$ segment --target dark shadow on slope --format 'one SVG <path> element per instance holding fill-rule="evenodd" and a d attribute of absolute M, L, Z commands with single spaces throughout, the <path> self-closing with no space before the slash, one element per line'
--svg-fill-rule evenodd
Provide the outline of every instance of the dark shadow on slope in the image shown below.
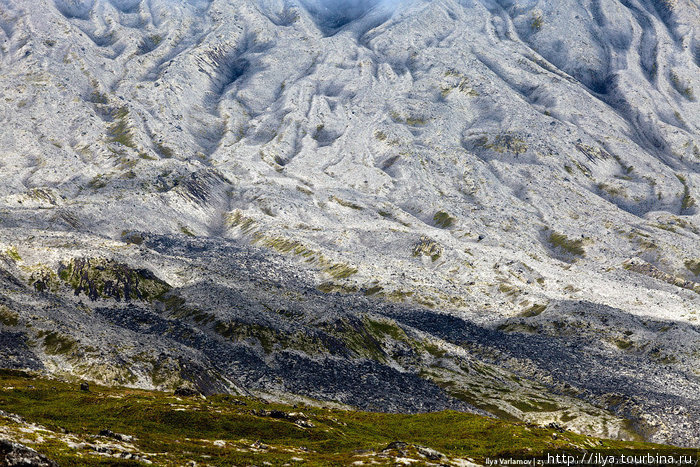
<path fill-rule="evenodd" d="M 14 34 L 16 18 L 11 18 L 7 14 L 5 18 L 0 14 L 0 30 L 5 36 L 6 40 L 11 40 Z"/>
<path fill-rule="evenodd" d="M 677 17 L 677 11 L 679 7 L 677 0 L 640 0 L 647 10 L 651 13 L 655 12 L 661 20 L 666 28 L 670 36 L 678 46 L 682 46 L 683 39 L 682 34 L 679 30 L 679 23 Z"/>
<path fill-rule="evenodd" d="M 200 72 L 204 73 L 209 77 L 211 96 L 208 103 L 214 115 L 218 114 L 218 103 L 226 91 L 249 74 L 262 71 L 264 67 L 255 58 L 275 46 L 275 42 L 260 42 L 255 34 L 248 34 L 234 48 L 221 45 L 214 46 L 197 58 Z"/>
<path fill-rule="evenodd" d="M 99 34 L 86 30 L 82 30 L 93 42 L 96 46 L 102 48 L 106 48 L 114 46 L 118 40 L 118 39 L 113 31 L 108 33 L 103 34 Z"/>
<path fill-rule="evenodd" d="M 230 86 L 245 74 L 250 64 L 246 59 L 233 56 L 227 56 L 223 54 L 214 53 L 210 55 L 216 68 L 216 74 L 210 75 L 212 86 L 212 92 L 219 96 Z"/>
<path fill-rule="evenodd" d="M 658 72 L 658 36 L 653 21 L 649 18 L 649 14 L 641 10 L 629 0 L 621 0 L 621 4 L 629 10 L 642 29 L 642 35 L 639 48 L 640 64 L 646 76 L 650 83 L 655 84 Z"/>
<path fill-rule="evenodd" d="M 457 316 L 410 305 L 389 303 L 355 294 L 322 293 L 307 282 L 295 263 L 277 263 L 274 254 L 221 239 L 143 235 L 143 247 L 196 260 L 196 265 L 225 262 L 232 280 L 227 286 L 203 282 L 176 291 L 177 296 L 166 296 L 156 315 L 137 308 L 128 313 L 105 310 L 104 317 L 121 327 L 145 334 L 166 337 L 205 354 L 221 374 L 234 375 L 246 387 L 271 390 L 281 380 L 286 390 L 372 409 L 418 411 L 445 408 L 454 403 L 408 366 L 406 373 L 399 373 L 384 362 L 390 347 L 378 345 L 383 340 L 366 334 L 367 319 L 389 319 L 403 329 L 414 329 L 462 347 L 486 363 L 495 364 L 530 380 L 546 381 L 551 390 L 586 400 L 637 422 L 636 429 L 649 438 L 654 431 L 637 415 L 644 412 L 663 421 L 668 427 L 685 426 L 661 437 L 670 443 L 689 444 L 700 435 L 700 423 L 687 420 L 700 420 L 700 407 L 697 403 L 700 384 L 692 372 L 696 358 L 690 351 L 700 340 L 700 328 L 688 323 L 634 316 L 621 310 L 585 301 L 557 302 L 540 313 L 508 318 L 487 327 Z M 678 415 L 667 409 L 680 406 L 689 411 Z M 298 291 L 298 298 L 287 297 L 285 291 Z M 358 374 L 367 377 L 358 383 Z"/>
<path fill-rule="evenodd" d="M 380 4 L 382 0 L 302 0 L 301 2 L 313 19 L 317 26 L 325 36 L 329 36 L 334 35 L 347 25 L 363 17 L 371 10 Z"/>
<path fill-rule="evenodd" d="M 138 47 L 138 54 L 143 55 L 147 54 L 153 51 L 161 44 L 163 39 L 162 36 L 153 34 L 155 35 L 150 35 L 143 38 L 140 43 Z"/>
<path fill-rule="evenodd" d="M 26 369 L 39 371 L 44 370 L 44 366 L 42 362 L 28 346 L 27 343 L 28 336 L 20 332 L 11 332 L 3 329 L 0 333 L 0 367 L 14 369 Z"/>
<path fill-rule="evenodd" d="M 686 323 L 655 319 L 641 319 L 614 308 L 583 301 L 564 303 L 561 309 L 553 313 L 546 312 L 536 318 L 539 322 L 518 318 L 506 320 L 498 329 L 489 329 L 451 315 L 428 311 L 406 311 L 386 314 L 398 322 L 482 354 L 479 349 L 491 349 L 495 364 L 514 358 L 524 363 L 522 368 L 529 368 L 523 376 L 533 378 L 552 377 L 553 388 L 574 386 L 579 389 L 578 396 L 593 402 L 602 400 L 605 407 L 634 422 L 636 430 L 648 438 L 657 429 L 646 424 L 637 414 L 647 412 L 663 418 L 668 427 L 686 420 L 700 420 L 700 408 L 697 403 L 698 383 L 690 368 L 685 369 L 676 363 L 686 359 L 682 356 L 677 357 L 663 344 L 681 341 L 692 345 L 700 340 L 700 328 Z M 696 423 L 674 434 L 673 443 L 686 444 L 700 433 L 700 426 Z M 623 331 L 628 331 L 631 344 L 624 340 L 612 343 L 596 330 L 601 328 L 624 336 Z M 676 417 L 668 412 L 670 407 L 686 406 L 691 413 Z M 614 393 L 627 403 L 616 405 L 605 400 Z"/>
<path fill-rule="evenodd" d="M 139 12 L 142 0 L 109 0 L 112 5 L 117 9 L 123 13 L 135 13 Z"/>
<path fill-rule="evenodd" d="M 299 18 L 299 14 L 296 6 L 285 0 L 279 5 L 276 4 L 279 2 L 272 2 L 274 5 L 270 5 L 265 1 L 261 1 L 260 4 L 261 11 L 275 26 L 286 27 L 293 25 Z"/>
<path fill-rule="evenodd" d="M 98 316 L 112 325 L 146 336 L 152 336 L 179 344 L 206 357 L 208 368 L 195 369 L 194 373 L 209 384 L 217 382 L 211 378 L 206 377 L 207 373 L 223 374 L 233 378 L 244 387 L 267 390 L 273 389 L 283 380 L 285 392 L 304 394 L 322 400 L 333 400 L 370 410 L 408 412 L 419 412 L 449 409 L 471 411 L 473 407 L 454 399 L 434 384 L 412 373 L 404 373 L 374 360 L 349 358 L 339 347 L 339 356 L 315 355 L 311 357 L 303 352 L 281 348 L 268 349 L 270 336 L 278 335 L 273 322 L 266 320 L 264 303 L 251 299 L 247 293 L 241 294 L 209 283 L 206 292 L 210 295 L 237 305 L 231 307 L 230 312 L 239 317 L 234 321 L 208 321 L 214 317 L 207 314 L 187 314 L 195 310 L 167 308 L 159 314 L 137 306 L 122 307 L 118 312 L 108 307 L 96 309 Z M 310 339 L 314 332 L 313 328 L 306 331 L 305 338 Z M 235 298 L 242 300 L 234 302 L 227 301 Z M 165 300 L 172 304 L 172 296 Z M 362 381 L 358 381 L 358 375 L 362 375 Z"/>
<path fill-rule="evenodd" d="M 94 4 L 94 0 L 54 0 L 55 7 L 60 11 L 62 15 L 68 19 L 88 19 L 93 8 Z"/>

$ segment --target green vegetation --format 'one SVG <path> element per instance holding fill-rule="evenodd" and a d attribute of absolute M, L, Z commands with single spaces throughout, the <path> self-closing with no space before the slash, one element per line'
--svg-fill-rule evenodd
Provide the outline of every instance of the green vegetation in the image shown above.
<path fill-rule="evenodd" d="M 103 174 L 99 174 L 95 176 L 94 176 L 88 184 L 89 187 L 93 189 L 99 189 L 105 187 L 107 183 L 105 178 Z"/>
<path fill-rule="evenodd" d="M 323 271 L 336 279 L 345 279 L 357 273 L 358 269 L 343 263 L 335 263 L 322 255 L 321 253 L 308 248 L 300 241 L 288 239 L 283 237 L 276 237 L 266 236 L 258 232 L 254 233 L 254 243 L 260 243 L 281 253 L 291 253 L 295 255 L 300 256 L 308 263 L 315 263 L 322 267 Z M 242 215 L 237 222 L 245 224 L 246 221 L 242 221 Z M 333 289 L 328 284 L 326 289 Z M 252 229 L 252 223 L 250 228 Z"/>
<path fill-rule="evenodd" d="M 17 250 L 16 247 L 12 246 L 5 251 L 5 254 L 14 261 L 17 262 L 23 261 Z"/>
<path fill-rule="evenodd" d="M 160 297 L 159 296 L 159 301 L 165 305 L 165 309 L 169 312 L 171 317 L 178 318 L 189 318 L 201 325 L 210 323 L 215 321 L 215 317 L 208 313 L 202 311 L 198 309 L 186 306 L 186 301 L 181 297 L 175 293 L 167 293 Z"/>
<path fill-rule="evenodd" d="M 520 289 L 510 284 L 505 283 L 501 283 L 498 287 L 499 292 L 506 294 L 509 297 L 517 297 L 521 293 Z"/>
<path fill-rule="evenodd" d="M 469 97 L 477 97 L 481 94 L 471 87 L 468 77 L 456 70 L 450 69 L 444 73 L 445 78 L 448 78 L 449 83 L 442 84 L 440 88 L 440 93 L 443 99 L 446 98 L 455 89 Z"/>
<path fill-rule="evenodd" d="M 269 404 L 257 399 L 226 395 L 200 397 L 177 397 L 167 393 L 134 389 L 110 388 L 91 385 L 90 391 L 80 391 L 77 384 L 45 379 L 20 371 L 0 370 L 0 403 L 5 411 L 19 415 L 46 428 L 39 437 L 26 430 L 25 425 L 9 418 L 0 418 L 0 424 L 6 436 L 19 439 L 64 466 L 107 465 L 142 466 L 138 461 L 123 458 L 124 453 L 144 458 L 157 465 L 185 465 L 191 461 L 214 466 L 282 464 L 299 465 L 348 465 L 356 461 L 393 466 L 400 454 L 385 448 L 396 440 L 407 442 L 406 453 L 421 465 L 427 461 L 419 453 L 422 445 L 437 450 L 449 459 L 470 459 L 483 463 L 486 457 L 535 457 L 554 452 L 581 452 L 591 445 L 610 453 L 629 453 L 632 449 L 691 455 L 696 456 L 698 451 L 650 444 L 597 439 L 566 432 L 452 411 L 412 415 L 375 413 L 306 407 L 296 408 L 279 404 Z M 100 444 L 115 444 L 115 439 L 99 435 L 104 429 L 134 437 L 107 457 L 100 451 Z M 554 405 L 547 401 L 533 400 L 523 404 L 522 409 L 545 408 Z"/>
<path fill-rule="evenodd" d="M 38 292 L 50 291 L 54 292 L 58 290 L 59 286 L 59 282 L 56 273 L 47 266 L 42 264 L 38 264 L 22 268 L 29 274 L 29 284 Z"/>
<path fill-rule="evenodd" d="M 112 112 L 113 121 L 108 128 L 109 141 L 111 142 L 118 143 L 126 147 L 132 148 L 136 147 L 128 120 L 129 112 L 128 108 L 124 106 Z"/>
<path fill-rule="evenodd" d="M 394 290 L 388 294 L 387 298 L 392 301 L 398 302 L 402 302 L 414 296 L 416 292 L 410 291 L 398 290 Z"/>
<path fill-rule="evenodd" d="M 447 351 L 428 341 L 425 341 L 423 346 L 424 350 L 428 352 L 431 355 L 436 358 L 442 358 L 447 355 Z"/>
<path fill-rule="evenodd" d="M 296 190 L 307 195 L 313 195 L 313 191 L 305 187 L 298 185 L 297 187 L 296 185 Z"/>
<path fill-rule="evenodd" d="M 346 201 L 335 196 L 332 196 L 330 200 L 334 201 L 342 206 L 357 210 L 361 210 L 365 209 L 363 207 L 351 202 L 347 201 Z"/>
<path fill-rule="evenodd" d="M 187 236 L 192 237 L 196 237 L 196 236 L 188 227 L 183 225 L 179 225 L 179 228 L 180 232 Z"/>
<path fill-rule="evenodd" d="M 101 92 L 97 90 L 95 90 L 91 93 L 90 98 L 90 102 L 94 103 L 95 104 L 100 104 L 105 105 L 109 103 L 108 97 L 106 94 Z"/>
<path fill-rule="evenodd" d="M 414 245 L 413 252 L 414 257 L 422 256 L 426 256 L 430 257 L 433 262 L 437 260 L 442 256 L 443 252 L 443 247 L 438 243 L 432 239 L 428 237 L 422 236 L 418 242 Z"/>
<path fill-rule="evenodd" d="M 155 276 L 151 271 L 144 269 L 132 269 L 127 265 L 103 258 L 74 258 L 69 261 L 60 265 L 58 271 L 58 277 L 72 288 L 77 294 L 84 293 L 93 300 L 100 298 L 122 300 L 128 301 L 134 298 L 147 301 L 159 298 L 171 289 L 169 285 Z"/>
<path fill-rule="evenodd" d="M 582 164 L 577 161 L 574 161 L 574 163 L 581 173 L 582 172 L 586 177 L 590 178 L 592 177 L 592 173 L 590 169 L 586 166 Z"/>
<path fill-rule="evenodd" d="M 523 412 L 544 412 L 555 411 L 560 409 L 560 407 L 548 401 L 541 400 L 535 399 L 531 399 L 526 401 L 516 401 L 511 404 L 516 408 L 517 408 Z"/>
<path fill-rule="evenodd" d="M 694 198 L 690 194 L 690 189 L 686 178 L 682 175 L 676 173 L 676 176 L 683 186 L 684 190 L 682 199 L 681 204 L 681 209 L 685 210 L 689 209 L 695 206 L 696 202 Z"/>
<path fill-rule="evenodd" d="M 423 126 L 427 124 L 427 120 L 421 117 L 409 116 L 404 118 L 401 114 L 393 110 L 390 115 L 393 120 L 398 123 L 403 123 L 410 126 Z"/>
<path fill-rule="evenodd" d="M 583 247 L 583 239 L 577 239 L 575 240 L 569 239 L 566 235 L 552 231 L 549 235 L 548 240 L 552 247 L 559 249 L 568 254 L 581 257 L 585 256 L 585 251 Z"/>
<path fill-rule="evenodd" d="M 121 239 L 125 242 L 130 244 L 141 245 L 145 239 L 141 233 L 137 232 L 125 230 L 121 232 Z"/>
<path fill-rule="evenodd" d="M 536 12 L 532 14 L 531 29 L 536 32 L 540 30 L 544 24 L 544 20 L 542 15 L 541 12 Z"/>
<path fill-rule="evenodd" d="M 689 259 L 684 262 L 685 267 L 690 271 L 696 276 L 700 275 L 700 259 L 696 259 L 692 260 Z"/>
<path fill-rule="evenodd" d="M 7 306 L 0 304 L 0 323 L 1 323 L 7 326 L 16 326 L 19 321 L 19 315 L 15 312 L 8 308 Z"/>
<path fill-rule="evenodd" d="M 448 229 L 453 226 L 456 219 L 446 212 L 444 211 L 437 211 L 433 217 L 433 222 L 434 220 L 436 226 L 444 229 Z"/>
<path fill-rule="evenodd" d="M 364 295 L 369 296 L 375 295 L 381 293 L 384 289 L 382 286 L 376 285 L 366 289 L 363 291 Z"/>
<path fill-rule="evenodd" d="M 375 336 L 381 339 L 385 335 L 390 337 L 397 341 L 401 341 L 408 342 L 409 340 L 403 329 L 398 326 L 395 322 L 388 320 L 375 320 L 367 318 L 365 321 L 366 328 Z"/>
<path fill-rule="evenodd" d="M 530 307 L 524 311 L 521 315 L 521 316 L 526 317 L 533 317 L 538 315 L 545 311 L 548 305 L 536 304 Z"/>
<path fill-rule="evenodd" d="M 689 101 L 695 101 L 695 97 L 693 88 L 682 81 L 678 74 L 673 71 L 671 71 L 669 75 L 670 80 L 674 88 Z"/>
<path fill-rule="evenodd" d="M 261 243 L 267 247 L 272 248 L 281 253 L 292 253 L 306 257 L 313 255 L 312 251 L 307 249 L 301 242 L 281 237 L 270 237 L 262 239 Z"/>
<path fill-rule="evenodd" d="M 401 341 L 416 349 L 419 345 L 414 341 L 410 340 L 403 330 L 393 321 L 365 316 L 360 319 L 350 318 L 342 318 L 320 325 L 318 333 L 299 330 L 293 332 L 270 328 L 262 324 L 238 321 L 215 321 L 214 330 L 220 335 L 235 342 L 249 341 L 257 341 L 267 354 L 275 350 L 298 350 L 310 355 L 350 354 L 356 357 L 386 362 L 387 358 L 386 344 L 391 341 Z M 193 315 L 194 311 L 188 310 L 184 312 L 176 312 L 173 316 Z M 183 304 L 177 303 L 176 308 L 186 310 Z M 214 320 L 212 316 L 204 314 L 209 322 Z M 277 310 L 278 313 L 285 314 L 286 310 Z M 168 309 L 174 308 L 168 304 Z"/>
<path fill-rule="evenodd" d="M 357 273 L 359 271 L 355 268 L 341 263 L 335 263 L 323 270 L 332 276 L 337 279 L 342 279 L 347 278 Z"/>
<path fill-rule="evenodd" d="M 311 353 L 320 348 L 320 343 L 315 341 L 314 336 L 304 336 L 300 334 L 283 333 L 261 325 L 253 323 L 233 322 L 217 322 L 215 326 L 215 331 L 219 334 L 235 342 L 239 342 L 251 339 L 254 339 L 258 341 L 266 353 L 270 353 L 278 346 L 284 349 L 293 349 L 300 350 Z"/>
<path fill-rule="evenodd" d="M 159 142 L 155 142 L 154 145 L 158 153 L 162 156 L 166 158 L 172 158 L 174 155 L 174 150 L 171 148 Z"/>
<path fill-rule="evenodd" d="M 416 117 L 407 117 L 405 121 L 407 125 L 412 126 L 424 126 L 427 122 L 425 119 Z"/>
<path fill-rule="evenodd" d="M 40 331 L 36 337 L 43 339 L 44 351 L 49 355 L 64 355 L 69 353 L 76 348 L 77 342 L 70 337 L 55 331 L 47 332 L 49 331 Z"/>
<path fill-rule="evenodd" d="M 349 286 L 342 284 L 336 284 L 332 282 L 324 282 L 317 287 L 318 290 L 325 293 L 341 293 L 346 294 L 355 293 L 359 291 L 358 287 L 353 286 Z"/>
<path fill-rule="evenodd" d="M 485 149 L 489 149 L 499 153 L 509 152 L 518 155 L 525 153 L 529 149 L 526 141 L 509 133 L 496 135 L 493 140 L 494 141 L 489 142 L 489 138 L 485 136 L 481 137 L 476 141 L 476 145 Z"/>
<path fill-rule="evenodd" d="M 617 187 L 604 183 L 599 183 L 597 186 L 599 190 L 603 191 L 609 195 L 613 197 L 625 197 L 626 193 L 623 188 Z"/>
<path fill-rule="evenodd" d="M 156 34 L 149 36 L 148 38 L 154 46 L 155 47 L 156 47 L 162 42 L 162 38 L 160 35 Z"/>
<path fill-rule="evenodd" d="M 232 227 L 239 227 L 242 232 L 247 234 L 252 232 L 255 228 L 255 220 L 249 217 L 245 216 L 238 209 L 232 213 L 226 214 L 226 222 L 227 226 Z"/>
<path fill-rule="evenodd" d="M 628 165 L 623 161 L 621 157 L 614 153 L 607 153 L 614 158 L 624 173 L 624 175 L 620 176 L 616 175 L 616 177 L 621 178 L 627 180 L 631 180 L 630 174 L 634 171 L 634 166 Z"/>
<path fill-rule="evenodd" d="M 616 339 L 614 342 L 617 347 L 622 350 L 626 350 L 630 348 L 633 344 L 631 340 L 625 339 Z"/>
<path fill-rule="evenodd" d="M 587 145 L 577 141 L 576 146 L 577 150 L 586 156 L 590 161 L 601 160 L 605 160 L 611 158 L 617 159 L 619 164 L 621 162 L 604 149 L 603 148 Z"/>

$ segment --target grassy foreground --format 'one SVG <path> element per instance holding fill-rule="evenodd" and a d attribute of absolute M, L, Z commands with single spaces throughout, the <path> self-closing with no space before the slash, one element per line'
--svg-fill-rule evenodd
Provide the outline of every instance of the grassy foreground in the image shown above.
<path fill-rule="evenodd" d="M 0 437 L 20 442 L 48 456 L 63 466 L 108 465 L 275 465 L 349 465 L 356 463 L 390 465 L 413 458 L 418 466 L 428 463 L 455 465 L 484 464 L 486 458 L 533 457 L 557 451 L 578 453 L 595 450 L 610 452 L 651 451 L 670 448 L 657 445 L 597 439 L 525 424 L 511 423 L 469 414 L 448 412 L 414 415 L 383 414 L 270 404 L 255 399 L 223 395 L 204 398 L 200 396 L 179 397 L 163 392 L 91 386 L 89 392 L 81 391 L 78 384 L 45 379 L 19 371 L 0 369 Z M 677 453 L 696 455 L 697 451 L 676 449 Z M 390 445 L 394 441 L 406 443 Z"/>

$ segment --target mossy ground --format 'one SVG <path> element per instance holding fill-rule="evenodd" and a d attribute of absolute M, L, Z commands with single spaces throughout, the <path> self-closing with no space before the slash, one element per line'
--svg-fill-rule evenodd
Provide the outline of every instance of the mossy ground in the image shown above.
<path fill-rule="evenodd" d="M 24 417 L 26 422 L 42 425 L 48 431 L 40 431 L 30 446 L 53 458 L 62 466 L 107 465 L 141 465 L 138 461 L 123 459 L 98 454 L 90 448 L 101 441 L 109 443 L 111 439 L 99 436 L 100 431 L 106 429 L 135 437 L 128 443 L 134 451 L 157 465 L 184 465 L 193 459 L 199 465 L 309 465 L 347 465 L 359 461 L 384 465 L 393 464 L 397 459 L 380 452 L 390 443 L 398 440 L 435 449 L 445 454 L 444 463 L 454 459 L 471 459 L 478 463 L 487 457 L 536 456 L 557 451 L 578 452 L 589 448 L 616 452 L 635 450 L 668 450 L 672 448 L 648 444 L 594 439 L 580 435 L 457 412 L 444 412 L 414 415 L 386 414 L 305 407 L 300 408 L 268 403 L 255 399 L 224 395 L 182 398 L 161 392 L 92 386 L 90 392 L 80 391 L 77 384 L 45 379 L 17 371 L 0 370 L 0 409 Z M 290 419 L 263 416 L 274 410 L 304 412 L 313 426 L 302 427 Z M 0 416 L 0 424 L 5 434 L 17 432 L 17 438 L 32 439 L 17 421 Z M 65 441 L 68 437 L 84 441 L 71 447 Z M 674 449 L 678 453 L 697 455 L 697 451 Z M 426 460 L 418 458 L 419 465 Z"/>
<path fill-rule="evenodd" d="M 170 290 L 170 286 L 145 269 L 133 269 L 125 264 L 121 264 L 105 258 L 73 258 L 65 264 L 61 264 L 58 270 L 58 277 L 72 288 L 76 294 L 84 293 L 93 300 L 100 298 L 113 298 L 120 302 L 124 298 L 127 302 L 132 298 L 144 300 L 150 300 L 162 296 Z"/>
<path fill-rule="evenodd" d="M 575 256 L 585 256 L 585 250 L 583 247 L 584 243 L 582 239 L 569 239 L 566 235 L 556 232 L 551 232 L 548 237 L 548 240 L 552 247 L 557 248 L 566 253 Z"/>

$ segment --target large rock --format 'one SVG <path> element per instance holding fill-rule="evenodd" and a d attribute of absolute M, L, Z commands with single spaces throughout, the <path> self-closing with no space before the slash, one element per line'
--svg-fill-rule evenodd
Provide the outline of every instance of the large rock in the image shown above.
<path fill-rule="evenodd" d="M 21 444 L 5 440 L 0 440 L 0 466 L 15 467 L 58 467 L 57 463 L 34 450 Z"/>

